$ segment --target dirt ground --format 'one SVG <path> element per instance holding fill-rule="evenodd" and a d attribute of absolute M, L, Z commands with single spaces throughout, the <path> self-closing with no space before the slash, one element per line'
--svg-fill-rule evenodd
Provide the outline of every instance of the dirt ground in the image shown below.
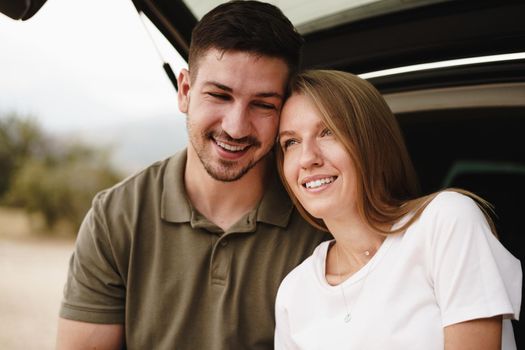
<path fill-rule="evenodd" d="M 0 216 L 0 349 L 13 350 L 54 349 L 59 307 L 67 272 L 68 261 L 74 246 L 73 238 L 53 238 L 40 235 L 32 235 L 27 232 L 27 225 L 20 221 L 14 213 L 6 215 L 5 210 Z"/>

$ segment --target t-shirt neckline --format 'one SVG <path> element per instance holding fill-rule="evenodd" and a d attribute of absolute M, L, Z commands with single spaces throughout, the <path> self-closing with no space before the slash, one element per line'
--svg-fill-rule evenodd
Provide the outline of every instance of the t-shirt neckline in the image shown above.
<path fill-rule="evenodd" d="M 396 234 L 388 234 L 374 256 L 360 269 L 341 283 L 344 288 L 358 282 L 372 272 L 379 264 L 391 245 Z M 317 252 L 318 255 L 315 259 L 316 265 L 316 275 L 322 287 L 333 291 L 340 292 L 341 284 L 334 285 L 330 285 L 326 279 L 325 273 L 326 269 L 326 261 L 328 249 L 336 240 L 331 240 L 322 243 L 319 247 L 320 248 Z"/>

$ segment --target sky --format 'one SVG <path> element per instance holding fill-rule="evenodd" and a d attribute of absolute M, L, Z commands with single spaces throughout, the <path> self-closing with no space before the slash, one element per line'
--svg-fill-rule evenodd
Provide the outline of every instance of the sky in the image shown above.
<path fill-rule="evenodd" d="M 170 116 L 183 120 L 177 106 L 175 90 L 162 69 L 162 61 L 130 0 L 49 0 L 39 12 L 27 21 L 16 21 L 0 13 L 0 115 L 12 112 L 33 117 L 47 130 L 61 132 L 83 129 L 95 129 L 120 123 L 135 122 L 158 116 Z M 169 61 L 176 75 L 187 64 L 154 28 L 152 33 L 164 59 Z"/>

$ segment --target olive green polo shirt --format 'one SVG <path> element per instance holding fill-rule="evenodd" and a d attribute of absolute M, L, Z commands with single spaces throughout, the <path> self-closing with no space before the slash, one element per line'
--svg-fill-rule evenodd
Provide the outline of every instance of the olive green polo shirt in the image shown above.
<path fill-rule="evenodd" d="M 96 323 L 124 323 L 127 349 L 273 349 L 274 301 L 279 284 L 288 272 L 310 255 L 315 247 L 328 237 L 307 224 L 294 209 L 275 172 L 267 180 L 267 187 L 260 204 L 225 232 L 192 208 L 185 191 L 183 175 L 186 162 L 186 152 L 184 151 L 164 161 L 158 162 L 115 186 L 98 194 L 80 229 L 75 250 L 71 258 L 60 316 L 67 319 Z"/>

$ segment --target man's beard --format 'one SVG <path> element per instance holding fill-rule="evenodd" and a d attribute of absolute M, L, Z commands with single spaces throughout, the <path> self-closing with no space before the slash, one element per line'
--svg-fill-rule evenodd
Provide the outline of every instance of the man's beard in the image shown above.
<path fill-rule="evenodd" d="M 219 160 L 220 165 L 221 169 L 214 168 L 211 164 L 205 163 L 199 155 L 200 160 L 208 174 L 214 179 L 218 181 L 227 182 L 231 182 L 236 181 L 240 179 L 247 173 L 260 161 L 264 158 L 265 154 L 260 158 L 256 160 L 252 161 L 245 166 L 238 170 L 235 169 L 235 162 L 231 162 L 223 160 Z"/>
<path fill-rule="evenodd" d="M 202 140 L 202 147 L 196 147 L 195 138 L 190 137 L 190 141 L 200 160 L 207 173 L 215 180 L 223 182 L 231 182 L 239 180 L 261 161 L 273 148 L 269 147 L 268 151 L 256 159 L 251 159 L 247 164 L 240 168 L 239 167 L 240 161 L 232 161 L 221 159 L 215 161 L 211 155 L 212 150 L 211 147 L 205 148 L 206 142 L 215 142 L 216 138 L 222 141 L 228 141 L 240 144 L 248 145 L 248 148 L 261 148 L 261 143 L 257 138 L 250 136 L 239 139 L 232 138 L 222 131 L 220 132 L 212 131 L 210 132 L 199 134 L 199 140 Z M 191 126 L 188 124 L 188 129 L 191 135 Z M 206 154 L 209 149 L 210 154 Z"/>

